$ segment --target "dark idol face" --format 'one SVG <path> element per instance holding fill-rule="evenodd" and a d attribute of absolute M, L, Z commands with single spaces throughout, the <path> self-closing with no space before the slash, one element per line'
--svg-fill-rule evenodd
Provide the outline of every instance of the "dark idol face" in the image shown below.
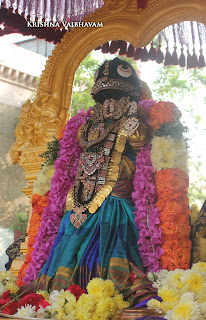
<path fill-rule="evenodd" d="M 105 120 L 109 120 L 114 118 L 114 115 L 117 104 L 117 100 L 111 99 L 106 99 L 103 104 L 103 116 Z"/>

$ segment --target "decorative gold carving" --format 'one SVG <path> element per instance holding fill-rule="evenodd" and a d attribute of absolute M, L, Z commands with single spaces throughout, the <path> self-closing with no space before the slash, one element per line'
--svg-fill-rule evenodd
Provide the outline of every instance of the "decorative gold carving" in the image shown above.
<path fill-rule="evenodd" d="M 125 10 L 131 1 L 129 0 L 105 0 L 104 3 L 104 8 L 110 11 L 116 12 L 119 11 Z"/>
<path fill-rule="evenodd" d="M 64 121 L 66 116 L 66 109 L 61 109 L 58 99 L 53 95 L 49 95 L 45 93 L 37 96 L 36 100 L 33 103 L 29 100 L 23 105 L 21 113 L 20 121 L 16 129 L 15 134 L 17 138 L 15 143 L 12 147 L 11 152 L 11 157 L 14 164 L 20 161 L 20 157 L 22 150 L 26 147 L 32 147 L 45 146 L 48 141 L 52 140 L 53 136 L 57 136 L 59 135 Z M 30 161 L 33 162 L 40 162 L 40 161 L 34 152 Z"/>

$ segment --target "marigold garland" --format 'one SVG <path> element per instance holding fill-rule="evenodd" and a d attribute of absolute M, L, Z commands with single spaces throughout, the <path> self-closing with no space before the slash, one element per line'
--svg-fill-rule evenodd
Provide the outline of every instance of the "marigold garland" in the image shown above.
<path fill-rule="evenodd" d="M 38 233 L 38 229 L 40 226 L 42 218 L 43 211 L 46 206 L 47 206 L 48 202 L 48 194 L 44 196 L 39 195 L 35 193 L 32 197 L 32 208 L 33 208 L 28 231 L 28 238 L 27 249 L 28 247 L 27 253 L 25 257 L 25 260 L 18 274 L 18 280 L 16 284 L 21 287 L 25 284 L 23 280 L 23 279 L 31 261 L 31 254 L 33 250 L 33 246 L 35 242 L 35 239 Z"/>
<path fill-rule="evenodd" d="M 156 177 L 155 179 L 158 197 L 157 202 L 157 206 L 161 212 L 159 226 L 162 230 L 162 235 L 163 239 L 162 246 L 164 253 L 160 259 L 160 266 L 165 269 L 172 270 L 177 268 L 188 269 L 190 265 L 191 249 L 191 242 L 189 238 L 190 234 L 189 217 L 190 214 L 188 197 L 187 197 L 189 181 L 187 173 L 187 151 L 183 139 L 177 139 L 175 129 L 177 125 L 182 128 L 180 132 L 184 131 L 184 127 L 179 120 L 181 114 L 177 108 L 173 103 L 165 103 L 161 101 L 153 106 L 150 110 L 149 124 L 154 129 L 154 136 L 151 142 L 152 146 L 151 157 L 154 168 L 156 171 Z M 171 136 L 164 136 L 164 131 L 167 135 L 166 124 L 173 128 L 170 132 Z M 161 131 L 163 135 L 160 137 L 155 134 Z"/>

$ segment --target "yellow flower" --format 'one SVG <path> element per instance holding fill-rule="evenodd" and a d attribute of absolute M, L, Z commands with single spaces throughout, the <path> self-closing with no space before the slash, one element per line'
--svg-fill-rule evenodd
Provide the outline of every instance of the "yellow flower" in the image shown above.
<path fill-rule="evenodd" d="M 160 296 L 162 298 L 163 302 L 172 303 L 178 302 L 179 298 L 178 290 L 175 288 L 169 288 L 168 286 L 164 286 L 158 290 L 158 296 Z"/>
<path fill-rule="evenodd" d="M 181 279 L 182 276 L 184 271 L 182 270 L 184 269 L 177 269 L 173 271 L 169 271 L 167 278 L 167 282 L 170 287 L 177 287 L 178 289 L 182 289 L 184 286 L 184 284 Z"/>
<path fill-rule="evenodd" d="M 105 290 L 103 291 L 105 291 L 105 295 L 111 297 L 114 295 L 114 283 L 110 280 L 109 279 L 104 281 L 105 286 Z"/>
<path fill-rule="evenodd" d="M 0 279 L 2 282 L 5 281 L 9 281 L 16 282 L 17 278 L 18 277 L 11 272 L 9 271 L 0 271 Z"/>
<path fill-rule="evenodd" d="M 181 301 L 180 299 L 180 301 L 177 305 L 171 312 L 171 320 L 197 320 L 199 319 L 200 311 L 198 304 L 194 301 L 190 300 L 186 301 L 185 300 Z"/>
<path fill-rule="evenodd" d="M 105 281 L 101 278 L 94 278 L 88 283 L 87 288 L 88 295 L 89 294 L 93 295 L 97 297 L 101 297 L 105 294 L 104 289 L 105 291 Z"/>
<path fill-rule="evenodd" d="M 80 309 L 82 310 L 77 310 L 76 314 L 76 318 L 79 320 L 87 320 L 91 319 L 92 316 L 91 312 L 90 314 L 87 310 Z"/>
<path fill-rule="evenodd" d="M 57 297 L 57 302 L 56 300 L 57 306 L 57 307 L 61 306 L 65 306 L 63 305 L 68 302 L 70 306 L 70 308 L 73 308 L 73 310 L 76 306 L 76 297 L 70 292 L 66 290 L 67 291 L 63 291 L 63 289 Z M 68 305 L 67 308 L 68 310 Z"/>
<path fill-rule="evenodd" d="M 124 300 L 122 294 L 117 294 L 119 295 L 115 295 L 113 299 L 114 302 L 118 310 L 119 308 L 119 310 L 129 307 L 129 303 L 125 301 Z"/>
<path fill-rule="evenodd" d="M 43 296 L 46 301 L 48 301 L 49 297 L 49 293 L 46 291 L 45 290 L 43 291 L 39 290 L 41 291 L 37 291 L 36 293 Z"/>
<path fill-rule="evenodd" d="M 197 293 L 205 288 L 204 278 L 202 274 L 200 272 L 191 270 L 186 270 L 184 273 L 183 278 L 182 276 L 182 281 L 189 286 L 189 290 L 194 293 L 199 294 Z"/>
<path fill-rule="evenodd" d="M 7 290 L 10 290 L 10 293 L 17 294 L 20 288 L 12 282 L 7 282 L 6 285 Z"/>
<path fill-rule="evenodd" d="M 147 302 L 147 306 L 150 308 L 155 308 L 161 310 L 163 309 L 162 303 L 159 301 L 155 299 L 151 299 Z"/>
<path fill-rule="evenodd" d="M 191 270 L 199 271 L 205 273 L 206 275 L 206 262 L 199 262 L 195 264 L 194 263 Z"/>
<path fill-rule="evenodd" d="M 88 294 L 82 294 L 78 300 L 77 303 L 77 309 L 79 310 L 86 309 L 87 311 L 92 313 L 95 309 L 97 300 L 96 301 L 96 297 Z"/>
<path fill-rule="evenodd" d="M 183 139 L 177 140 L 174 139 L 169 136 L 165 137 L 161 137 L 155 136 L 152 140 L 151 157 L 152 163 L 156 171 L 157 170 L 158 171 L 165 168 L 178 168 L 182 170 L 187 173 L 188 171 L 187 165 L 188 155 L 185 145 L 184 141 Z"/>
<path fill-rule="evenodd" d="M 96 313 L 104 319 L 111 317 L 116 311 L 117 307 L 115 305 L 113 298 L 107 297 L 105 297 L 101 299 L 100 300 L 97 304 L 96 309 Z"/>
<path fill-rule="evenodd" d="M 199 302 L 201 304 L 206 302 L 206 288 L 198 292 L 197 297 L 198 304 Z"/>
<path fill-rule="evenodd" d="M 65 317 L 65 312 L 63 307 L 59 308 L 58 307 L 57 313 L 55 317 L 57 319 L 64 319 Z"/>

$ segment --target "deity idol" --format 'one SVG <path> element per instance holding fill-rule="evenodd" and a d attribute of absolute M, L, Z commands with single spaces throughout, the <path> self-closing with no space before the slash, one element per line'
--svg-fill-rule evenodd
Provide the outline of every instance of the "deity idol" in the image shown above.
<path fill-rule="evenodd" d="M 57 290 L 66 289 L 69 285 L 78 284 L 85 289 L 88 283 L 92 278 L 99 277 L 112 280 L 116 288 L 124 297 L 132 305 L 155 296 L 156 292 L 146 275 L 146 271 L 156 271 L 160 268 L 189 268 L 191 243 L 189 239 L 190 230 L 187 191 L 188 179 L 183 155 L 185 151 L 182 135 L 182 126 L 179 120 L 180 113 L 174 104 L 150 101 L 143 105 L 140 101 L 143 95 L 139 79 L 134 69 L 128 62 L 116 58 L 110 61 L 105 61 L 95 73 L 95 83 L 92 89 L 92 95 L 96 103 L 85 121 L 78 129 L 75 141 L 81 148 L 77 171 L 71 188 L 68 193 L 63 217 L 59 229 L 47 260 L 40 272 L 36 284 L 38 290 Z M 38 253 L 40 243 L 42 238 L 46 247 L 50 234 L 42 237 L 47 225 L 42 223 L 32 256 L 31 266 L 27 271 L 27 279 L 33 264 L 38 266 L 43 259 Z M 52 195 L 50 195 L 50 213 L 45 212 L 43 219 L 51 220 L 52 206 Z M 155 153 L 159 145 L 162 152 Z M 153 167 L 151 163 L 150 152 L 153 157 Z"/>

